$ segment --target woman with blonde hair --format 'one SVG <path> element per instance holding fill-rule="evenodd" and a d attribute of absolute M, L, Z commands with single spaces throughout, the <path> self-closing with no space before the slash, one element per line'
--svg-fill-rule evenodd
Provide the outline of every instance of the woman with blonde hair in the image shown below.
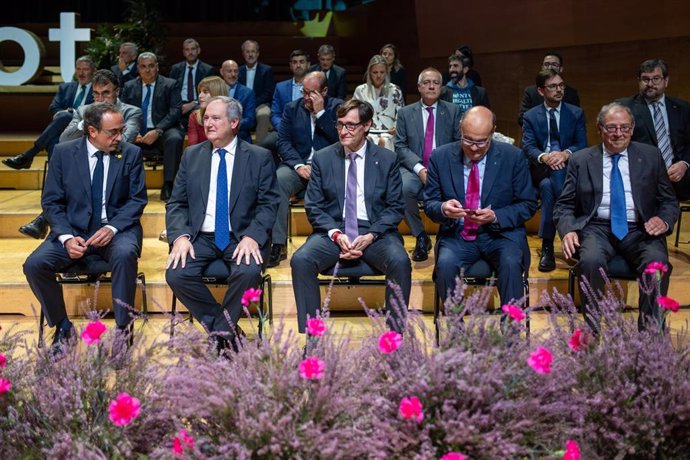
<path fill-rule="evenodd" d="M 355 89 L 353 98 L 370 103 L 374 110 L 371 128 L 369 132 L 369 139 L 378 145 L 393 150 L 393 143 L 395 135 L 396 118 L 398 110 L 404 106 L 402 91 L 398 86 L 390 82 L 390 78 L 387 68 L 386 59 L 380 55 L 375 55 L 370 59 L 365 76 L 366 82 Z"/>
<path fill-rule="evenodd" d="M 195 110 L 190 113 L 187 133 L 189 146 L 197 144 L 207 140 L 204 130 L 203 121 L 203 117 L 206 106 L 208 102 L 212 97 L 219 96 L 228 96 L 229 94 L 227 85 L 223 79 L 217 76 L 210 76 L 201 80 L 198 85 L 198 95 L 199 109 Z"/>

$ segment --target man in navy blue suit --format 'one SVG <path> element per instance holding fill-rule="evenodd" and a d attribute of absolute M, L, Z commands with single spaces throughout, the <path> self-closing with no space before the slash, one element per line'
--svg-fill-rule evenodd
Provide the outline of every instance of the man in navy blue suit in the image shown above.
<path fill-rule="evenodd" d="M 311 72 L 303 78 L 303 97 L 287 104 L 278 133 L 277 146 L 282 162 L 277 171 L 277 177 L 281 195 L 275 224 L 272 236 L 273 246 L 268 266 L 274 267 L 287 257 L 287 224 L 289 197 L 306 189 L 311 173 L 311 161 L 313 153 L 338 141 L 338 135 L 335 127 L 337 106 L 344 101 L 328 97 L 327 81 L 324 72 Z"/>
<path fill-rule="evenodd" d="M 541 215 L 539 235 L 542 239 L 542 252 L 538 268 L 542 272 L 552 271 L 556 268 L 554 250 L 555 225 L 553 219 L 553 209 L 556 201 L 562 192 L 565 179 L 568 160 L 573 153 L 586 147 L 587 143 L 584 113 L 579 107 L 563 102 L 566 85 L 559 73 L 551 69 L 539 71 L 536 80 L 537 91 L 544 98 L 544 103 L 529 110 L 524 114 L 523 123 L 522 149 L 525 156 L 529 159 L 532 178 L 541 195 Z"/>
<path fill-rule="evenodd" d="M 441 224 L 437 238 L 437 256 L 436 265 L 438 289 L 444 299 L 455 289 L 457 276 L 480 259 L 486 259 L 497 273 L 497 285 L 501 303 L 506 304 L 523 296 L 523 274 L 529 270 L 529 251 L 524 224 L 535 212 L 537 206 L 536 193 L 531 183 L 527 162 L 520 150 L 509 144 L 491 140 L 495 129 L 495 115 L 486 107 L 478 106 L 466 111 L 460 123 L 461 141 L 447 144 L 435 150 L 429 162 L 427 181 L 423 192 L 425 212 L 433 221 Z"/>
<path fill-rule="evenodd" d="M 121 141 L 125 126 L 123 116 L 113 103 L 97 103 L 89 106 L 84 113 L 84 137 L 59 144 L 55 149 L 42 197 L 43 210 L 51 228 L 50 236 L 26 259 L 24 273 L 33 292 L 39 301 L 49 326 L 56 328 L 53 343 L 53 351 L 58 353 L 63 345 L 74 335 L 73 327 L 67 316 L 62 290 L 56 281 L 55 272 L 90 254 L 98 254 L 112 265 L 112 299 L 117 328 L 124 333 L 132 320 L 125 305 L 132 307 L 134 303 L 137 269 L 143 234 L 140 219 L 147 202 L 145 178 L 140 148 Z"/>
<path fill-rule="evenodd" d="M 243 115 L 240 123 L 238 136 L 243 140 L 247 142 L 252 143 L 250 131 L 256 126 L 256 98 L 254 92 L 238 81 L 239 70 L 238 65 L 234 60 L 225 60 L 221 67 L 221 75 L 228 86 L 229 96 L 239 101 L 243 108 Z"/>
<path fill-rule="evenodd" d="M 76 62 L 76 81 L 67 82 L 60 84 L 58 91 L 49 107 L 49 111 L 53 119 L 36 140 L 31 148 L 16 156 L 2 160 L 5 165 L 17 170 L 30 168 L 34 158 L 41 150 L 46 149 L 49 159 L 54 147 L 59 141 L 60 136 L 72 119 L 73 111 L 79 107 L 93 102 L 93 98 L 91 86 L 91 80 L 96 69 L 92 58 L 86 55 L 78 58 Z"/>
<path fill-rule="evenodd" d="M 329 44 L 324 44 L 319 49 L 317 55 L 319 63 L 311 66 L 308 71 L 321 71 L 325 73 L 327 77 L 328 93 L 330 97 L 338 98 L 344 100 L 347 94 L 347 79 L 346 70 L 342 67 L 335 64 L 335 51 L 333 46 Z"/>
<path fill-rule="evenodd" d="M 181 123 L 186 129 L 188 120 L 189 113 L 199 107 L 197 102 L 198 96 L 197 91 L 198 83 L 204 78 L 209 76 L 216 75 L 216 70 L 211 65 L 201 61 L 199 57 L 201 50 L 199 43 L 193 38 L 184 39 L 182 52 L 185 60 L 177 63 L 172 66 L 168 77 L 177 81 L 180 90 L 180 94 L 182 103 L 181 108 Z"/>
<path fill-rule="evenodd" d="M 256 98 L 256 141 L 259 145 L 268 134 L 271 127 L 270 117 L 271 113 L 271 106 L 275 85 L 273 79 L 273 72 L 272 67 L 266 64 L 258 62 L 259 54 L 259 44 L 254 40 L 246 40 L 242 45 L 241 49 L 245 63 L 239 67 L 239 74 L 238 81 L 253 91 Z"/>

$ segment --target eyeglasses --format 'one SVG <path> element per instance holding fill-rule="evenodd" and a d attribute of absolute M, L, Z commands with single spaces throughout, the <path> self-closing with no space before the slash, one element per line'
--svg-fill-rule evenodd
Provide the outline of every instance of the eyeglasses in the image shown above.
<path fill-rule="evenodd" d="M 618 131 L 619 131 L 623 134 L 627 134 L 631 132 L 634 126 L 630 125 L 606 125 L 602 127 L 606 132 L 610 134 L 614 134 Z"/>
<path fill-rule="evenodd" d="M 348 123 L 336 122 L 335 125 L 336 131 L 339 132 L 345 127 L 346 131 L 351 133 L 355 131 L 356 128 L 362 124 L 361 122 L 357 123 L 353 123 L 349 122 Z"/>
<path fill-rule="evenodd" d="M 558 62 L 544 62 L 542 66 L 545 69 L 550 69 L 548 68 L 554 69 L 562 67 L 560 66 L 562 65 Z"/>
<path fill-rule="evenodd" d="M 469 147 L 474 146 L 478 148 L 483 148 L 487 146 L 490 142 L 491 139 L 489 138 L 479 141 L 475 141 L 461 136 L 461 140 L 463 144 Z"/>
<path fill-rule="evenodd" d="M 659 84 L 664 78 L 665 77 L 660 76 L 656 75 L 658 76 L 650 77 L 640 77 L 639 79 L 643 84 L 647 85 L 651 82 L 655 85 Z"/>
<path fill-rule="evenodd" d="M 439 86 L 441 85 L 441 81 L 439 80 L 423 80 L 421 83 L 422 86 L 428 86 L 432 85 Z"/>
<path fill-rule="evenodd" d="M 561 89 L 561 90 L 565 89 L 566 85 L 565 83 L 561 83 L 557 84 L 554 83 L 552 84 L 545 85 L 545 88 L 551 90 Z"/>
<path fill-rule="evenodd" d="M 111 130 L 103 129 L 99 130 L 99 131 L 104 133 L 107 137 L 115 137 L 119 135 L 123 135 L 125 130 L 126 129 L 122 128 L 120 129 L 109 129 Z"/>

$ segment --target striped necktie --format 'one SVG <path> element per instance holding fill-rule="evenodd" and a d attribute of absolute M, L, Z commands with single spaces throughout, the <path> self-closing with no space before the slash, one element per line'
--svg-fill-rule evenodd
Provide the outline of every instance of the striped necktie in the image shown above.
<path fill-rule="evenodd" d="M 673 153 L 663 116 L 658 102 L 652 103 L 654 116 L 654 124 L 657 140 L 657 147 L 661 150 L 664 161 L 667 167 L 670 167 L 673 161 Z"/>

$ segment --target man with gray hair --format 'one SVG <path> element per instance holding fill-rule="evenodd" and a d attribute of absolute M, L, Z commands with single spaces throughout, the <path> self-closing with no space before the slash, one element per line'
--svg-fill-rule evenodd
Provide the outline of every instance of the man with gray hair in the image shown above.
<path fill-rule="evenodd" d="M 270 118 L 271 112 L 271 106 L 275 85 L 273 79 L 273 72 L 272 67 L 264 63 L 258 62 L 259 54 L 259 45 L 257 41 L 253 40 L 247 40 L 240 46 L 245 63 L 239 67 L 238 82 L 250 89 L 254 92 L 256 101 L 256 143 L 260 145 L 272 127 Z"/>
<path fill-rule="evenodd" d="M 313 65 L 309 68 L 309 72 L 316 71 L 324 72 L 327 78 L 328 92 L 328 96 L 344 100 L 347 94 L 347 77 L 345 69 L 335 64 L 335 51 L 333 46 L 329 44 L 324 44 L 319 49 L 317 55 L 320 64 Z"/>
<path fill-rule="evenodd" d="M 666 295 L 672 268 L 669 263 L 665 238 L 672 230 L 678 215 L 678 204 L 659 148 L 631 141 L 635 120 L 630 109 L 618 103 L 612 103 L 602 107 L 597 120 L 597 126 L 603 143 L 579 151 L 569 159 L 564 187 L 554 209 L 554 218 L 562 243 L 562 248 L 566 258 L 573 259 L 579 251 L 579 271 L 591 286 L 594 297 L 587 296 L 581 284 L 580 289 L 585 319 L 595 334 L 599 331 L 598 297 L 605 291 L 605 282 L 600 271 L 617 254 L 623 256 L 642 277 L 646 266 L 652 262 L 660 262 L 668 267 L 667 272 L 661 272 L 660 290 L 645 291 L 640 286 L 639 301 L 640 313 L 638 323 L 639 329 L 659 327 L 663 322 L 656 295 Z"/>
<path fill-rule="evenodd" d="M 120 45 L 118 55 L 118 62 L 111 67 L 111 71 L 115 74 L 118 79 L 120 88 L 127 82 L 135 79 L 138 75 L 136 63 L 136 59 L 138 55 L 138 48 L 136 44 L 132 42 L 125 42 Z"/>

